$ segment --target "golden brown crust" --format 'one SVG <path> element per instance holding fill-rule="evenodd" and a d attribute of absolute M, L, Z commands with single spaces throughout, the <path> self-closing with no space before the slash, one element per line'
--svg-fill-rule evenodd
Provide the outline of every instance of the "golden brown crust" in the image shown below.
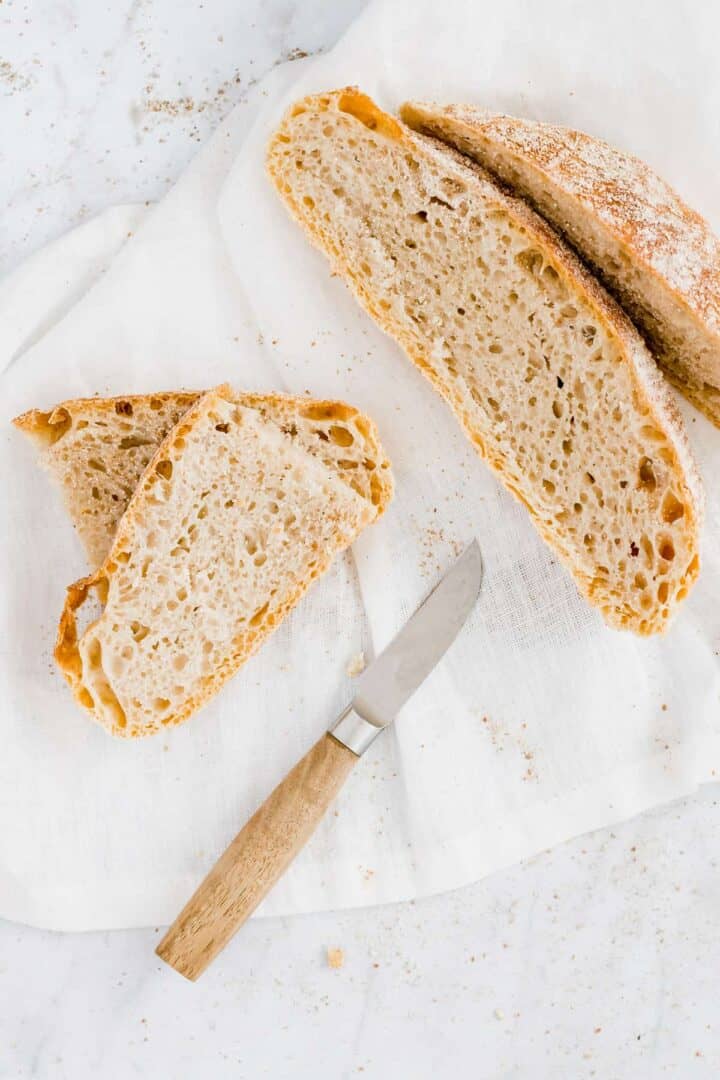
<path fill-rule="evenodd" d="M 671 384 L 681 393 L 711 422 L 720 429 L 720 389 L 716 389 L 706 386 L 697 386 L 683 377 L 683 375 L 666 365 L 664 369 L 664 374 Z"/>
<path fill-rule="evenodd" d="M 402 116 L 413 129 L 456 143 L 468 154 L 493 155 L 491 169 L 505 161 L 516 179 L 506 176 L 578 249 L 619 296 L 647 336 L 658 362 L 675 386 L 714 422 L 720 425 L 720 242 L 704 219 L 641 160 L 583 132 L 546 123 L 515 118 L 466 105 L 439 106 L 407 101 L 401 108 Z M 600 228 L 606 241 L 622 253 L 621 258 L 647 281 L 638 303 L 628 288 L 622 288 L 609 252 L 601 255 L 585 248 L 582 237 L 558 202 L 559 197 L 571 200 L 577 220 L 589 222 L 591 236 Z M 649 315 L 644 307 L 651 295 L 665 298 L 663 304 L 671 304 L 675 316 Z M 523 188 L 522 170 L 538 184 L 548 205 Z M 680 322 L 691 329 L 681 332 Z"/>
<path fill-rule="evenodd" d="M 233 402 L 244 407 L 256 408 L 262 414 L 271 409 L 285 411 L 290 422 L 294 413 L 306 418 L 312 415 L 318 419 L 361 420 L 369 458 L 375 463 L 374 503 L 379 515 L 384 512 L 393 495 L 393 479 L 389 461 L 380 441 L 376 425 L 370 417 L 346 402 L 336 399 L 318 399 L 278 393 L 239 392 L 231 389 Z M 113 414 L 125 403 L 135 406 L 142 405 L 154 400 L 188 409 L 200 399 L 205 391 L 163 391 L 150 394 L 126 395 L 104 398 L 99 397 L 70 399 L 47 410 L 31 409 L 13 419 L 12 424 L 33 439 L 41 447 L 53 443 L 76 412 L 85 413 L 91 408 L 94 412 Z M 354 486 L 351 472 L 338 471 L 340 478 L 350 486 Z"/>
<path fill-rule="evenodd" d="M 676 191 L 641 160 L 579 130 L 489 112 L 473 106 L 453 105 L 436 109 L 407 102 L 400 111 L 412 124 L 412 118 L 422 116 L 424 108 L 452 117 L 515 152 L 539 170 L 548 183 L 555 181 L 609 228 L 617 240 L 632 250 L 633 257 L 670 286 L 676 297 L 705 322 L 713 334 L 720 335 L 720 242 L 705 219 L 682 200 Z"/>
<path fill-rule="evenodd" d="M 581 572 L 569 552 L 561 547 L 558 536 L 551 533 L 538 513 L 522 499 L 508 476 L 502 460 L 482 443 L 467 414 L 459 393 L 453 385 L 442 381 L 416 348 L 410 336 L 375 301 L 365 278 L 355 273 L 330 234 L 314 214 L 298 202 L 276 163 L 290 139 L 293 117 L 312 108 L 320 112 L 334 110 L 356 116 L 358 122 L 383 135 L 406 144 L 416 154 L 439 162 L 449 158 L 486 188 L 492 188 L 493 198 L 520 224 L 546 254 L 546 258 L 573 290 L 581 293 L 610 337 L 618 342 L 635 377 L 639 399 L 645 402 L 657 426 L 669 436 L 675 454 L 674 469 L 688 507 L 687 526 L 697 553 L 704 500 L 703 488 L 679 413 L 654 362 L 631 321 L 554 230 L 522 200 L 512 195 L 474 162 L 437 140 L 418 134 L 385 114 L 364 94 L 352 86 L 318 95 L 311 95 L 291 107 L 268 144 L 267 172 L 295 219 L 302 226 L 313 243 L 331 257 L 336 271 L 348 282 L 363 306 L 385 332 L 395 339 L 453 409 L 470 440 L 508 488 L 527 508 L 537 530 L 571 570 L 581 593 L 603 611 L 608 621 L 646 635 L 665 631 L 667 624 L 663 618 L 637 620 L 637 613 L 598 601 L 596 581 Z M 699 574 L 699 559 L 696 555 L 690 563 L 683 584 L 688 590 Z"/>
<path fill-rule="evenodd" d="M 112 547 L 102 566 L 93 574 L 76 582 L 68 588 L 65 605 L 60 620 L 54 655 L 59 668 L 69 684 L 78 703 L 89 711 L 97 721 L 115 736 L 134 737 L 152 734 L 164 727 L 180 724 L 211 698 L 257 649 L 302 597 L 315 579 L 327 570 L 336 552 L 318 552 L 317 565 L 307 579 L 275 610 L 266 614 L 255 626 L 237 636 L 230 653 L 218 667 L 201 681 L 199 691 L 193 695 L 161 725 L 150 726 L 114 725 L 110 728 L 94 708 L 94 704 L 83 683 L 76 613 L 93 589 L 103 591 L 117 569 L 116 555 L 127 548 L 130 539 L 128 525 L 133 519 L 146 493 L 157 482 L 156 467 L 161 460 L 174 460 L 183 452 L 174 445 L 191 430 L 195 420 L 219 397 L 235 403 L 238 398 L 226 384 L 199 397 L 158 448 L 148 465 L 119 525 Z M 358 531 L 377 518 L 382 510 L 369 505 Z M 305 399 L 294 399 L 306 405 L 311 404 Z M 284 396 L 270 395 L 284 400 Z"/>

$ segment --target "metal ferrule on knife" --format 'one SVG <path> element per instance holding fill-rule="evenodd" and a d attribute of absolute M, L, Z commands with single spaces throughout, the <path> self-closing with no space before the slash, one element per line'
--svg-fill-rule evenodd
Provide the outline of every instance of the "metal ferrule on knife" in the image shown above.
<path fill-rule="evenodd" d="M 370 723 L 355 711 L 351 703 L 344 711 L 328 731 L 332 736 L 359 757 L 365 752 L 379 734 L 383 731 L 383 727 Z"/>

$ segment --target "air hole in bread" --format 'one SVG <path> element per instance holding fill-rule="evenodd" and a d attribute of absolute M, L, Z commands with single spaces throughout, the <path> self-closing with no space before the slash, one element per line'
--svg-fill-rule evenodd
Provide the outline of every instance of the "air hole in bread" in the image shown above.
<path fill-rule="evenodd" d="M 371 131 L 378 130 L 389 137 L 394 138 L 400 137 L 401 129 L 397 122 L 377 108 L 369 97 L 357 92 L 348 92 L 341 95 L 338 102 L 339 111 L 352 115 Z"/>
<path fill-rule="evenodd" d="M 255 627 L 260 624 L 268 611 L 269 603 L 266 603 L 255 612 L 249 621 L 249 626 Z"/>
<path fill-rule="evenodd" d="M 668 491 L 663 500 L 661 511 L 663 521 L 668 524 L 671 524 L 683 517 L 685 512 L 684 504 L 678 499 L 672 491 Z"/>
<path fill-rule="evenodd" d="M 138 435 L 133 435 L 131 436 L 124 436 L 118 443 L 119 449 L 124 450 L 134 449 L 142 446 L 155 445 L 155 443 L 152 439 Z"/>
<path fill-rule="evenodd" d="M 62 439 L 67 432 L 71 430 L 73 424 L 71 416 L 66 408 L 57 408 L 51 413 L 40 414 L 39 418 L 38 433 L 43 443 L 47 446 L 53 446 Z"/>
<path fill-rule="evenodd" d="M 155 465 L 155 471 L 159 476 L 168 481 L 172 478 L 173 470 L 172 462 L 167 459 L 162 459 Z"/>
<path fill-rule="evenodd" d="M 142 642 L 150 632 L 150 628 L 137 621 L 131 621 L 130 626 L 131 633 L 136 643 Z"/>
<path fill-rule="evenodd" d="M 667 439 L 665 435 L 655 427 L 651 425 L 643 425 L 640 430 L 643 438 L 649 441 L 660 443 L 666 443 Z"/>
<path fill-rule="evenodd" d="M 657 482 L 652 460 L 651 458 L 644 456 L 640 461 L 638 469 L 638 487 L 651 492 L 655 490 L 657 486 Z"/>
<path fill-rule="evenodd" d="M 516 263 L 533 276 L 537 275 L 540 271 L 544 263 L 543 255 L 537 249 L 529 248 L 517 253 L 515 257 Z M 480 258 L 476 262 L 479 267 L 482 263 L 482 268 L 487 272 L 487 267 Z"/>
<path fill-rule="evenodd" d="M 642 534 L 640 541 L 640 546 L 647 566 L 650 568 L 654 565 L 654 550 L 652 542 L 646 534 Z"/>
<path fill-rule="evenodd" d="M 670 563 L 675 557 L 675 549 L 672 539 L 668 537 L 660 537 L 658 540 L 658 552 L 661 558 Z"/>
<path fill-rule="evenodd" d="M 336 445 L 346 447 L 353 445 L 354 441 L 354 437 L 351 431 L 344 427 L 337 425 L 332 425 L 329 430 L 329 435 L 332 442 Z"/>

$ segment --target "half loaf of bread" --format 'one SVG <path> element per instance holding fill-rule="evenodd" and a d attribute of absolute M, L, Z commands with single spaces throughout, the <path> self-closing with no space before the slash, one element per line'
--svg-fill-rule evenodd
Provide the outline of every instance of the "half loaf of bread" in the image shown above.
<path fill-rule="evenodd" d="M 293 105 L 268 145 L 268 174 L 288 207 L 378 323 L 397 340 L 452 406 L 470 439 L 508 487 L 527 507 L 537 528 L 572 573 L 582 594 L 601 609 L 609 624 L 649 635 L 662 630 L 697 576 L 702 492 L 684 432 L 654 361 L 631 322 L 551 228 L 521 200 L 512 197 L 473 162 L 438 141 L 416 133 L 383 111 L 354 87 L 309 97 Z"/>
<path fill-rule="evenodd" d="M 69 515 L 86 550 L 91 568 L 98 568 L 108 553 L 119 521 L 146 467 L 163 439 L 201 395 L 197 392 L 173 392 L 148 395 L 68 400 L 47 411 L 33 409 L 16 418 L 14 424 L 32 439 L 39 451 L 41 463 L 61 489 Z M 239 405 L 256 410 L 260 416 L 276 424 L 285 436 L 315 456 L 381 512 L 391 497 L 392 483 L 389 467 L 371 420 L 347 403 L 271 394 L 233 393 L 231 398 Z"/>
<path fill-rule="evenodd" d="M 240 405 L 228 389 L 222 388 L 203 395 L 186 411 L 151 458 L 119 522 L 109 553 L 96 573 L 70 587 L 58 634 L 55 658 L 81 704 L 112 734 L 124 736 L 148 735 L 183 720 L 207 701 L 259 646 L 330 563 L 378 515 L 391 488 L 388 473 L 379 505 L 353 488 L 341 475 L 346 470 L 329 466 L 255 408 Z M 93 590 L 99 598 L 102 611 L 81 633 L 75 615 Z"/>
<path fill-rule="evenodd" d="M 473 106 L 440 106 L 409 102 L 402 107 L 401 116 L 412 128 L 438 138 L 471 157 L 523 196 L 570 241 L 641 328 L 656 358 L 673 384 L 720 427 L 720 241 L 699 214 L 686 205 L 676 192 L 642 161 L 582 132 L 551 124 L 489 113 Z"/>

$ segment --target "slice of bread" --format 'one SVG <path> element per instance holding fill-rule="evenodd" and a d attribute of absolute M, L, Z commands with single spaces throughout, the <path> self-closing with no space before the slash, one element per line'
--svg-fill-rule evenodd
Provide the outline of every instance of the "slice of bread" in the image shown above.
<path fill-rule="evenodd" d="M 378 323 L 394 337 L 450 403 L 471 440 L 508 487 L 526 505 L 539 532 L 570 569 L 582 594 L 601 609 L 609 624 L 647 634 L 661 631 L 697 576 L 702 491 L 682 426 L 658 370 L 635 328 L 565 244 L 526 203 L 507 194 L 478 166 L 437 141 L 412 132 L 353 87 L 308 98 L 291 107 L 268 147 L 268 173 L 289 208 Z"/>
<path fill-rule="evenodd" d="M 402 107 L 401 116 L 412 129 L 437 137 L 470 157 L 528 199 L 541 214 L 570 241 L 641 328 L 655 356 L 674 385 L 720 427 L 720 242 L 704 219 L 681 200 L 677 193 L 642 161 L 582 132 L 554 125 L 489 113 L 471 106 L 438 106 L 409 102 Z"/>
<path fill-rule="evenodd" d="M 127 737 L 147 735 L 184 720 L 214 694 L 282 620 L 313 582 L 380 512 L 376 506 L 258 410 L 238 404 L 226 387 L 204 394 L 185 413 L 151 459 L 119 523 L 108 557 L 94 574 L 70 587 L 58 634 L 55 657 L 78 700 L 111 733 Z M 93 590 L 101 600 L 101 614 L 80 634 L 75 614 Z"/>
<path fill-rule="evenodd" d="M 37 444 L 41 462 L 62 489 L 68 512 L 86 550 L 91 568 L 96 569 L 107 555 L 118 524 L 142 474 L 163 439 L 201 394 L 188 391 L 118 398 L 95 398 L 66 401 L 48 411 L 30 410 L 13 422 Z M 233 393 L 233 401 L 272 421 L 287 436 L 326 464 L 381 512 L 391 496 L 392 484 L 389 468 L 371 419 L 345 403 L 271 394 Z"/>

